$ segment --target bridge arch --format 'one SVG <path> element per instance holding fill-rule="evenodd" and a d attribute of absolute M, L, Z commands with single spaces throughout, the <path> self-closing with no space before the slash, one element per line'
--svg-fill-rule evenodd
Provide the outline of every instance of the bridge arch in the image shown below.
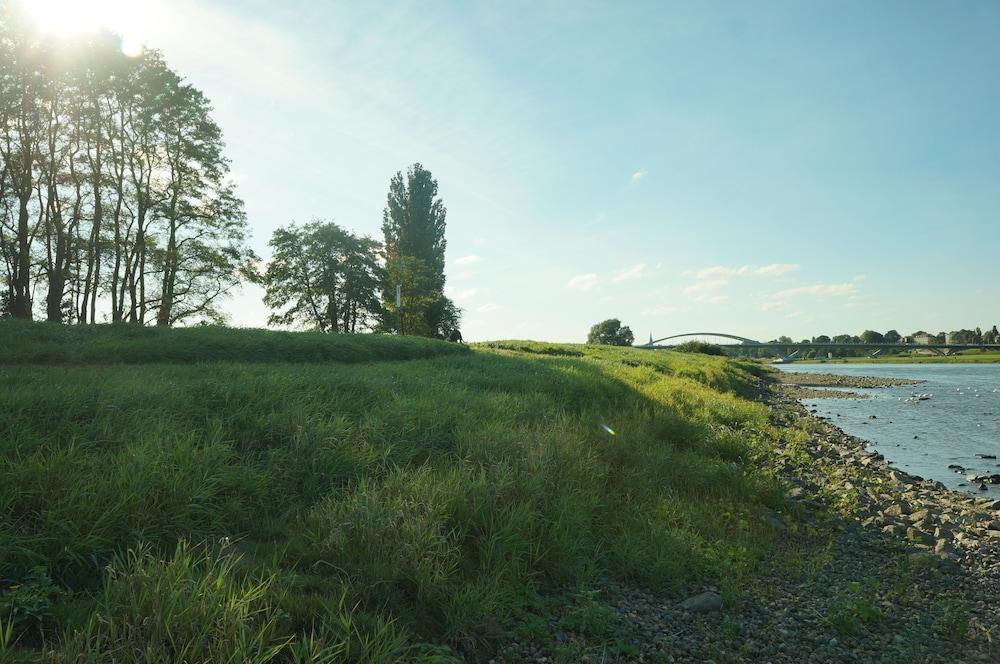
<path fill-rule="evenodd" d="M 652 346 L 661 342 L 680 338 L 704 336 L 720 337 L 734 340 L 744 344 L 758 344 L 760 342 L 744 337 L 724 333 L 704 332 L 692 332 L 668 336 L 655 340 L 653 340 L 643 346 Z"/>

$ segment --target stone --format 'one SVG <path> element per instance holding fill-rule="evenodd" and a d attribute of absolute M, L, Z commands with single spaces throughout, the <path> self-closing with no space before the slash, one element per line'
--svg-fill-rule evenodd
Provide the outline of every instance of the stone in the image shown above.
<path fill-rule="evenodd" d="M 1000 539 L 1000 530 L 994 530 L 990 529 L 985 531 L 985 537 L 991 539 Z"/>
<path fill-rule="evenodd" d="M 718 611 L 722 609 L 722 601 L 720 596 L 716 592 L 707 591 L 691 597 L 679 603 L 680 608 L 696 613 L 702 613 Z"/>
<path fill-rule="evenodd" d="M 951 556 L 955 554 L 955 550 L 954 547 L 950 541 L 946 539 L 938 539 L 935 545 L 934 552 L 940 556 Z"/>
<path fill-rule="evenodd" d="M 900 502 L 889 506 L 889 507 L 884 510 L 884 514 L 888 516 L 903 516 L 911 514 L 913 511 L 911 506 L 905 502 Z"/>
<path fill-rule="evenodd" d="M 915 543 L 930 546 L 935 545 L 935 540 L 932 534 L 917 528 L 911 527 L 906 529 L 906 536 L 908 540 Z"/>
<path fill-rule="evenodd" d="M 921 509 L 909 515 L 908 518 L 912 523 L 915 523 L 926 520 L 929 516 L 929 513 L 927 509 Z"/>

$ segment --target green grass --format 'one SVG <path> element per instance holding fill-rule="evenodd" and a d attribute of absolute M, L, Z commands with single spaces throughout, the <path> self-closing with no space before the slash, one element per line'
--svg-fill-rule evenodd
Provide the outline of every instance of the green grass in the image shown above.
<path fill-rule="evenodd" d="M 65 326 L 32 324 L 18 321 L 0 321 L 0 364 L 100 365 L 165 363 L 188 364 L 203 362 L 297 363 L 334 362 L 347 363 L 419 359 L 468 352 L 464 346 L 430 339 L 384 335 L 327 335 L 316 332 L 307 333 L 205 326 L 175 329 L 126 325 Z"/>
<path fill-rule="evenodd" d="M 741 398 L 753 380 L 749 365 L 702 355 L 518 342 L 483 344 L 470 349 L 420 339 L 328 336 L 225 329 L 147 330 L 0 324 L 0 379 L 0 661 L 234 662 L 441 661 L 489 656 L 545 602 L 604 575 L 665 592 L 702 580 L 738 589 L 768 552 L 773 536 L 757 516 L 763 506 L 779 506 L 782 488 L 753 462 L 770 448 L 766 408 Z M 576 618 L 588 630 L 601 610 L 587 603 Z"/>

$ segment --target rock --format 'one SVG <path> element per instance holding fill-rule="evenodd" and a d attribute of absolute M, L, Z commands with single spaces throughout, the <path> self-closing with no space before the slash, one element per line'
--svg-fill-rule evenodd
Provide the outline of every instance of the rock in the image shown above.
<path fill-rule="evenodd" d="M 787 494 L 789 498 L 794 499 L 800 499 L 804 497 L 804 488 L 796 486 L 789 489 Z"/>
<path fill-rule="evenodd" d="M 994 454 L 990 454 L 978 453 L 975 456 L 982 459 L 995 459 L 998 457 Z"/>
<path fill-rule="evenodd" d="M 930 546 L 934 545 L 935 541 L 933 535 L 917 528 L 911 527 L 906 529 L 906 536 L 908 540 L 915 543 Z"/>
<path fill-rule="evenodd" d="M 934 552 L 940 556 L 952 556 L 956 553 L 954 547 L 950 541 L 946 539 L 938 539 L 935 545 Z"/>
<path fill-rule="evenodd" d="M 984 537 L 991 539 L 1000 539 L 1000 530 L 994 530 L 990 529 L 985 531 Z"/>
<path fill-rule="evenodd" d="M 986 482 L 981 482 L 978 488 L 981 491 L 988 491 L 988 486 L 984 483 Z"/>
<path fill-rule="evenodd" d="M 911 523 L 915 523 L 926 520 L 929 517 L 929 513 L 927 509 L 921 509 L 921 510 L 914 512 L 907 517 Z"/>
<path fill-rule="evenodd" d="M 722 606 L 722 601 L 720 596 L 716 592 L 707 591 L 691 597 L 679 603 L 680 608 L 696 613 L 712 612 L 721 610 Z"/>
<path fill-rule="evenodd" d="M 991 500 L 981 505 L 981 508 L 985 510 L 1000 511 L 1000 500 Z"/>
<path fill-rule="evenodd" d="M 892 505 L 885 509 L 883 513 L 888 516 L 904 516 L 912 514 L 913 510 L 909 503 L 901 501 Z"/>
<path fill-rule="evenodd" d="M 981 476 L 979 479 L 987 483 L 997 485 L 995 484 L 1000 484 L 1000 474 L 990 474 L 992 475 Z"/>

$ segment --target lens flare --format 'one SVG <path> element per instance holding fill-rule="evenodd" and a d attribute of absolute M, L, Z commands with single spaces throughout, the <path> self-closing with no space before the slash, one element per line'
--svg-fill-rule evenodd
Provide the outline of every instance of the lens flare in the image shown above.
<path fill-rule="evenodd" d="M 609 426 L 603 423 L 599 426 L 610 435 L 612 436 L 616 435 L 615 431 Z"/>
<path fill-rule="evenodd" d="M 123 53 L 132 57 L 138 57 L 145 50 L 140 40 L 149 22 L 150 0 L 20 0 L 21 5 L 27 10 L 28 14 L 41 31 L 59 37 L 67 37 L 107 29 L 121 36 Z"/>

